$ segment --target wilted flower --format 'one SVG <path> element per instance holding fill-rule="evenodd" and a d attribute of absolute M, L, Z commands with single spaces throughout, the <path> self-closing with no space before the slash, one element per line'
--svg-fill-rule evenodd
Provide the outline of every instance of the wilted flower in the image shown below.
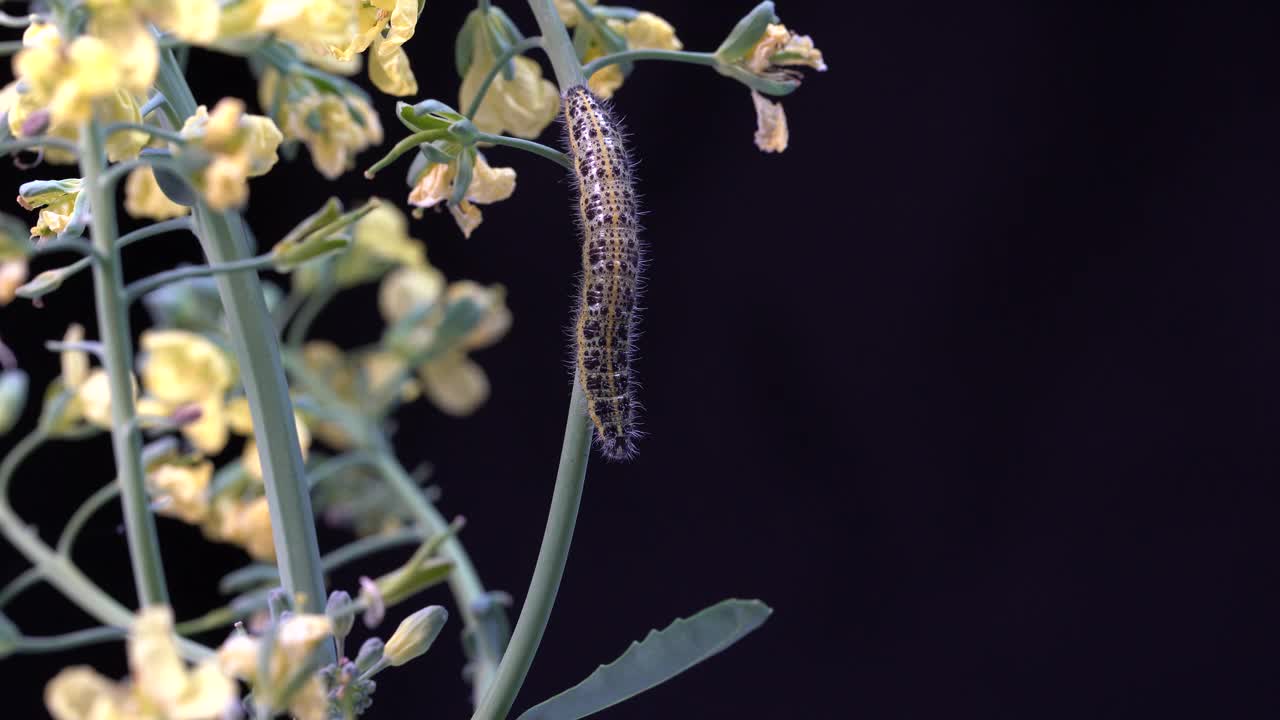
<path fill-rule="evenodd" d="M 61 354 L 61 385 L 72 393 L 72 397 L 60 420 L 60 425 L 73 426 L 81 421 L 105 429 L 112 428 L 110 379 L 103 368 L 90 368 L 88 353 L 78 349 L 66 349 Z M 64 343 L 73 344 L 84 341 L 84 328 L 77 324 L 71 324 L 64 336 Z M 132 385 L 135 398 L 137 394 L 136 380 Z"/>
<path fill-rule="evenodd" d="M 612 18 L 605 21 L 606 27 L 624 41 L 627 49 L 646 49 L 679 50 L 683 48 L 683 44 L 676 35 L 674 27 L 667 21 L 654 13 L 643 11 L 628 20 Z M 605 99 L 611 98 L 625 80 L 621 65 L 613 64 L 599 70 L 588 79 L 588 85 L 594 94 Z M 593 30 L 585 30 L 592 33 L 593 39 L 588 45 L 583 60 L 588 62 L 609 53 L 598 33 Z"/>
<path fill-rule="evenodd" d="M 210 659 L 190 669 L 180 658 L 175 641 L 172 612 L 165 605 L 141 609 L 129 632 L 127 645 L 130 676 L 125 682 L 115 683 L 86 666 L 75 666 L 64 669 L 47 684 L 45 690 L 45 706 L 56 720 L 221 720 L 234 708 L 237 697 L 236 683 L 220 669 L 217 659 Z"/>
<path fill-rule="evenodd" d="M 490 166 L 482 153 L 475 152 L 474 166 L 462 200 L 455 204 L 451 200 L 457 193 L 456 182 L 459 176 L 459 165 L 461 156 L 451 162 L 429 164 L 416 180 L 409 196 L 409 203 L 418 208 L 432 208 L 447 200 L 449 209 L 459 227 L 467 238 L 482 223 L 483 216 L 476 204 L 489 204 L 507 199 L 514 193 L 516 174 L 513 168 L 495 168 Z"/>
<path fill-rule="evenodd" d="M 156 512 L 161 515 L 175 517 L 189 524 L 197 525 L 205 521 L 210 511 L 208 492 L 214 469 L 212 461 L 197 461 L 167 460 L 147 469 L 146 479 L 148 488 L 156 502 Z"/>
<path fill-rule="evenodd" d="M 808 36 L 797 35 L 775 21 L 771 3 L 763 3 L 741 20 L 716 53 L 718 71 L 750 86 L 757 117 L 756 145 L 764 152 L 783 152 L 788 145 L 789 135 L 785 113 L 781 104 L 767 99 L 763 94 L 784 95 L 798 87 L 802 79 L 800 73 L 789 68 L 802 66 L 825 72 L 827 68 L 822 55 Z"/>
<path fill-rule="evenodd" d="M 578 24 L 582 21 L 582 16 L 574 0 L 555 0 L 555 6 L 562 20 L 566 26 L 571 28 Z M 598 0 L 586 0 L 585 4 L 589 6 L 595 6 Z"/>
<path fill-rule="evenodd" d="M 421 6 L 417 0 L 373 0 L 359 8 L 358 29 L 346 45 L 334 48 L 333 55 L 344 61 L 366 50 L 370 50 L 368 61 L 370 79 L 379 90 L 394 96 L 414 95 L 417 91 L 417 83 L 402 45 L 414 34 Z"/>
<path fill-rule="evenodd" d="M 26 210 L 40 210 L 37 224 L 29 231 L 32 237 L 44 239 L 53 238 L 67 231 L 76 215 L 76 211 L 82 201 L 81 194 L 82 180 L 77 178 L 57 181 L 38 181 L 26 183 L 20 187 L 17 201 Z"/>

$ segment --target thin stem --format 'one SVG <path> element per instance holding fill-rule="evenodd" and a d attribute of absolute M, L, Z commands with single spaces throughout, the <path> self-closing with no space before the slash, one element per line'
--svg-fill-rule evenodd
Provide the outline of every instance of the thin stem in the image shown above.
<path fill-rule="evenodd" d="M 116 243 L 117 248 L 123 248 L 142 240 L 176 230 L 186 230 L 191 231 L 193 227 L 192 220 L 189 216 L 185 216 L 150 224 L 121 236 Z"/>
<path fill-rule="evenodd" d="M 564 153 L 549 147 L 533 141 L 517 138 L 481 132 L 476 135 L 479 141 L 505 146 L 522 150 L 532 153 L 553 161 L 571 171 L 574 169 L 572 160 Z"/>
<path fill-rule="evenodd" d="M 34 251 L 36 255 L 43 255 L 66 251 L 74 252 L 86 257 L 92 257 L 96 256 L 96 252 L 90 243 L 78 238 L 64 238 L 66 239 L 55 240 L 36 246 Z"/>
<path fill-rule="evenodd" d="M 102 626 L 51 636 L 23 636 L 18 643 L 17 652 L 23 654 L 39 654 L 61 652 L 101 643 L 122 640 L 128 632 L 120 627 Z"/>
<path fill-rule="evenodd" d="M 391 164 L 400 157 L 424 143 L 430 142 L 447 137 L 447 130 L 434 129 L 417 132 L 406 137 L 399 142 L 385 155 L 363 173 L 367 179 L 373 179 L 377 173 Z"/>
<path fill-rule="evenodd" d="M 403 529 L 392 533 L 373 535 L 357 539 L 330 552 L 322 557 L 322 565 L 326 573 L 330 573 L 342 566 L 386 550 L 407 545 L 420 545 L 423 540 L 423 531 L 416 529 Z M 240 592 L 258 584 L 278 582 L 278 574 L 273 566 L 255 564 L 243 567 L 224 576 L 219 582 L 219 590 L 224 593 Z"/>
<path fill-rule="evenodd" d="M 475 97 L 466 109 L 465 116 L 472 119 L 478 111 L 492 83 L 505 66 L 516 56 L 524 52 L 541 46 L 543 39 L 539 36 L 531 36 L 508 47 L 506 51 L 497 57 L 493 65 L 482 80 Z"/>
<path fill-rule="evenodd" d="M 119 483 L 113 480 L 102 487 L 85 500 L 77 509 L 67 523 L 59 537 L 56 546 L 56 551 L 61 555 L 69 557 L 75 540 L 82 528 L 94 514 L 118 495 L 120 490 Z"/>
<path fill-rule="evenodd" d="M 336 295 L 338 291 L 332 282 L 330 274 L 331 267 L 326 269 L 326 279 L 321 286 L 314 288 L 290 325 L 286 335 L 286 344 L 291 347 L 298 348 L 304 343 L 312 325 L 327 305 Z"/>
<path fill-rule="evenodd" d="M 146 133 L 155 138 L 159 138 L 183 146 L 187 141 L 180 133 L 166 129 L 142 123 L 124 122 L 106 124 L 103 129 L 104 135 L 108 137 L 116 132 L 129 131 L 136 131 Z M 162 92 L 158 95 L 163 103 L 164 96 Z M 148 106 L 152 105 L 149 100 Z"/>
<path fill-rule="evenodd" d="M 136 281 L 125 288 L 126 301 L 132 303 L 147 293 L 165 285 L 187 279 L 248 270 L 259 270 L 274 266 L 275 257 L 268 253 L 262 255 L 229 262 L 185 267 L 164 271 Z"/>
<path fill-rule="evenodd" d="M 476 704 L 491 685 L 496 675 L 500 658 L 507 638 L 495 636 L 497 625 L 482 618 L 481 613 L 491 595 L 485 588 L 462 542 L 455 535 L 451 534 L 444 539 L 439 548 L 439 555 L 454 565 L 447 581 L 457 603 L 464 625 L 464 633 L 475 638 L 477 652 L 475 672 L 473 679 L 473 699 Z M 388 450 L 367 455 L 369 459 L 429 536 L 450 532 L 450 524 L 428 499 L 418 484 Z"/>
<path fill-rule="evenodd" d="M 44 577 L 38 568 L 32 567 L 26 570 L 8 583 L 0 591 L 0 610 L 28 589 L 43 581 Z"/>
<path fill-rule="evenodd" d="M 60 138 L 49 136 L 34 136 L 26 138 L 18 138 L 0 142 L 0 154 L 10 154 L 24 150 L 42 147 L 51 147 L 59 149 L 75 154 L 81 149 L 73 142 Z"/>
<path fill-rule="evenodd" d="M 580 381 L 575 380 L 571 396 L 560 462 L 547 523 L 529 590 L 507 650 L 500 663 L 494 683 L 473 716 L 473 720 L 503 720 L 510 710 L 529 670 L 547 625 L 567 560 L 582 494 L 590 449 L 591 428 L 586 418 L 586 404 Z"/>
<path fill-rule="evenodd" d="M 553 68 L 559 86 L 562 92 L 572 86 L 585 84 L 586 79 L 572 42 L 552 0 L 530 0 L 529 4 L 544 39 L 543 45 Z"/>
<path fill-rule="evenodd" d="M 59 555 L 41 540 L 36 532 L 25 524 L 9 504 L 8 491 L 17 468 L 47 440 L 42 430 L 37 429 L 17 442 L 0 463 L 0 532 L 34 567 L 46 581 L 96 620 L 108 625 L 124 628 L 132 623 L 133 617 L 129 610 L 108 595 L 71 562 Z M 179 648 L 185 657 L 191 660 L 200 660 L 212 656 L 212 651 L 200 644 L 179 639 Z"/>
<path fill-rule="evenodd" d="M 631 49 L 603 56 L 589 62 L 584 68 L 584 74 L 590 77 L 600 70 L 611 65 L 642 60 L 657 60 L 677 62 L 708 66 L 714 66 L 719 63 L 713 53 L 654 49 Z"/>
<path fill-rule="evenodd" d="M 99 124 L 91 121 L 82 128 L 81 168 L 92 209 L 92 240 L 100 258 L 93 266 L 97 317 L 110 389 L 113 450 L 121 492 L 127 539 L 139 603 L 144 606 L 167 604 L 168 598 L 155 523 L 149 507 L 141 458 L 141 434 L 134 423 L 133 356 L 127 311 L 122 292 L 123 278 L 118 248 L 114 197 L 106 191 L 101 179 L 105 157 L 105 143 Z"/>

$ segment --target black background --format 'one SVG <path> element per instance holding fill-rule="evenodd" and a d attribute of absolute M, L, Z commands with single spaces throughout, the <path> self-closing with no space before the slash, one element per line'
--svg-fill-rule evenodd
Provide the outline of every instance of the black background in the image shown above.
<path fill-rule="evenodd" d="M 756 152 L 748 92 L 703 68 L 647 63 L 624 86 L 616 103 L 633 133 L 652 259 L 639 366 L 649 434 L 633 464 L 592 463 L 574 551 L 551 624 L 517 711 L 574 683 L 650 629 L 725 597 L 761 597 L 777 610 L 766 626 L 728 653 L 602 717 L 1026 718 L 1275 717 L 1280 708 L 1277 644 L 1277 361 L 1275 273 L 1280 122 L 1275 10 L 1204 3 L 826 3 L 789 0 L 779 10 L 789 27 L 813 35 L 831 67 L 786 100 L 793 144 L 781 157 Z M 412 227 L 450 277 L 504 282 L 517 321 L 509 338 L 478 356 L 493 380 L 494 399 L 472 419 L 445 419 L 424 402 L 403 410 L 398 445 L 407 464 L 433 462 L 445 512 L 469 518 L 464 537 L 487 584 L 521 598 L 534 563 L 558 455 L 569 383 L 565 340 L 578 253 L 561 169 L 497 148 L 488 156 L 521 172 L 515 198 L 490 208 L 475 237 L 463 241 L 447 215 L 430 215 Z M 16 485 L 15 504 L 51 538 L 72 507 L 111 475 L 106 441 L 42 453 Z M 353 202 L 373 193 L 403 201 L 402 164 L 370 185 L 354 174 L 331 186 L 319 180 L 304 158 L 253 184 L 250 218 L 263 242 L 278 237 L 331 191 Z M 382 677 L 372 717 L 465 717 L 469 704 L 452 631 L 428 657 Z M 77 280 L 37 311 L 21 300 L 0 314 L 0 330 L 41 384 L 55 371 L 38 345 L 77 318 L 92 326 L 87 280 Z M 236 549 L 201 545 L 195 531 L 161 520 L 174 603 L 185 618 L 208 608 L 217 577 L 244 559 Z M 429 2 L 411 49 L 424 97 L 456 98 L 450 43 L 468 3 Z M 674 23 L 689 49 L 713 48 L 750 2 L 646 3 Z M 108 588 L 131 603 L 125 550 L 112 512 L 90 526 L 78 560 Z M 15 718 L 39 715 L 39 688 L 68 658 L 8 659 L 3 680 Z M 377 321 L 373 289 L 351 293 L 322 317 L 319 332 L 349 344 L 373 339 Z M 87 621 L 48 591 L 34 591 L 9 609 L 30 633 L 68 630 Z M 197 54 L 191 72 L 199 98 L 252 94 L 247 69 Z M 131 276 L 195 258 L 190 241 L 174 237 L 129 252 Z M 76 656 L 113 675 L 124 672 L 121 647 L 110 644 Z M 534 26 L 517 3 L 504 3 L 526 31 Z M 24 566 L 5 550 L 4 578 Z"/>

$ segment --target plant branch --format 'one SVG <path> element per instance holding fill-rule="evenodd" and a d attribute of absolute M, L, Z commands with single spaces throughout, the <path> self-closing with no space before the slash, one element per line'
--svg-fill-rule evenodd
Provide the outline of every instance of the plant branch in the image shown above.
<path fill-rule="evenodd" d="M 535 154 L 559 164 L 570 171 L 574 170 L 573 161 L 564 153 L 533 141 L 517 138 L 480 132 L 476 136 L 479 141 L 518 149 Z"/>
<path fill-rule="evenodd" d="M 122 292 L 123 277 L 118 248 L 114 197 L 106 189 L 102 180 L 105 145 L 101 127 L 92 121 L 82 128 L 81 168 L 93 213 L 91 223 L 93 244 L 100 257 L 93 267 L 96 307 L 105 368 L 109 379 L 113 450 L 121 492 L 127 539 L 139 603 L 143 606 L 167 604 L 168 598 L 155 523 L 149 507 L 141 458 L 141 434 L 135 423 L 133 357 L 127 311 Z"/>
<path fill-rule="evenodd" d="M 603 68 L 616 64 L 644 60 L 657 60 L 686 63 L 707 66 L 714 66 L 718 64 L 716 57 L 713 53 L 655 49 L 633 49 L 618 52 L 597 58 L 586 64 L 583 71 L 586 76 L 590 77 Z"/>
<path fill-rule="evenodd" d="M 475 97 L 469 105 L 465 112 L 466 118 L 473 118 L 478 111 L 491 85 L 503 68 L 516 56 L 528 50 L 541 47 L 543 39 L 539 36 L 532 36 L 511 45 L 500 55 L 496 58 L 494 64 L 489 70 L 481 82 Z"/>
<path fill-rule="evenodd" d="M 272 267 L 276 258 L 270 253 L 261 255 L 234 261 L 178 268 L 157 273 L 132 283 L 125 288 L 126 301 L 131 303 L 146 294 L 167 284 L 191 278 L 215 275 L 226 273 L 250 270 L 254 271 Z"/>

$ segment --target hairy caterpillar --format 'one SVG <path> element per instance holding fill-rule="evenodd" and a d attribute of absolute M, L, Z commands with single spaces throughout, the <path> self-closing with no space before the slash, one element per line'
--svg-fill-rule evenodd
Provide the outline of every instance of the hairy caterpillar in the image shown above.
<path fill-rule="evenodd" d="M 636 321 L 641 261 L 637 203 L 630 162 L 619 124 L 608 108 L 583 85 L 566 89 L 563 100 L 566 142 L 574 165 L 579 204 L 579 218 L 583 244 L 583 269 L 578 312 L 574 328 L 577 370 L 601 450 L 609 459 L 626 460 L 635 455 L 637 403 L 632 380 L 633 330 Z"/>

